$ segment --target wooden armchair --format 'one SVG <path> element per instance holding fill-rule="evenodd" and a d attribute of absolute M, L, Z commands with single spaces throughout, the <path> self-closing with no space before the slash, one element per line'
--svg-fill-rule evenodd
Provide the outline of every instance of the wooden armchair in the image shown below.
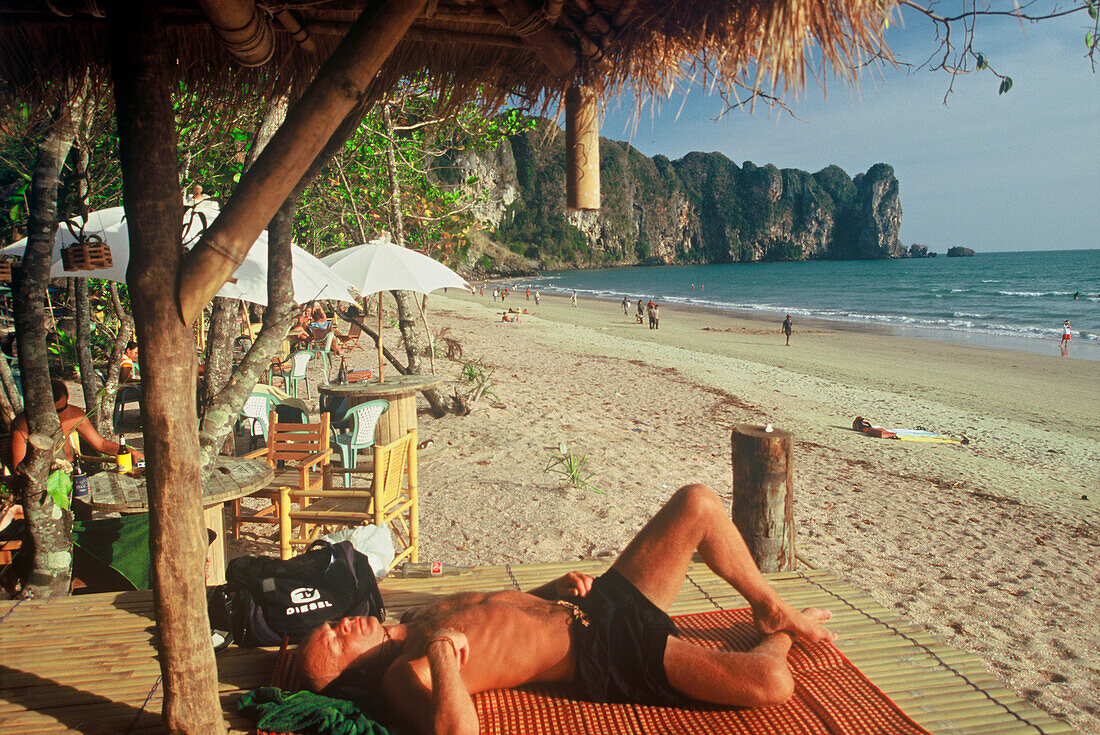
<path fill-rule="evenodd" d="M 389 569 L 406 559 L 418 562 L 419 529 L 416 446 L 416 430 L 411 428 L 404 437 L 384 446 L 373 445 L 374 467 L 371 487 L 335 489 L 328 485 L 320 491 L 308 493 L 309 505 L 293 511 L 292 503 L 305 495 L 288 486 L 280 489 L 280 550 L 282 558 L 289 559 L 295 552 L 295 548 L 308 547 L 322 532 L 337 526 L 352 526 L 371 524 L 389 526 L 401 545 Z"/>
<path fill-rule="evenodd" d="M 319 423 L 282 423 L 274 410 L 269 414 L 267 446 L 262 449 L 246 454 L 247 458 L 263 457 L 275 471 L 275 477 L 269 485 L 249 496 L 271 499 L 271 504 L 251 514 L 243 514 L 240 500 L 233 500 L 231 521 L 233 538 L 240 538 L 240 527 L 245 522 L 279 524 L 278 502 L 281 490 L 293 488 L 300 503 L 307 506 L 312 493 L 331 483 L 329 476 L 331 459 L 329 413 L 323 413 Z"/>

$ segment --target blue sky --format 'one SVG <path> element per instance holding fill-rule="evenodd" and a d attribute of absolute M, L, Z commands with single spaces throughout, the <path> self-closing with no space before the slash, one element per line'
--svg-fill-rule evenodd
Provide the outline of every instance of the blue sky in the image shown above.
<path fill-rule="evenodd" d="M 664 154 L 674 160 L 693 150 L 721 152 L 739 164 L 746 161 L 816 171 L 835 163 L 853 176 L 881 161 L 893 165 L 898 178 L 903 212 L 902 243 L 919 242 L 942 254 L 949 246 L 962 245 L 981 251 L 1100 248 L 1097 207 L 1100 202 L 1100 78 L 1084 56 L 1087 15 L 1081 14 L 1025 26 L 1009 19 L 981 18 L 974 50 L 984 53 L 996 70 L 1013 78 L 1014 86 L 1006 95 L 997 95 L 999 80 L 987 71 L 958 78 L 945 106 L 944 99 L 950 80 L 944 72 L 887 68 L 864 70 L 855 89 L 829 77 L 827 97 L 816 85 L 785 101 L 797 118 L 759 104 L 753 114 L 735 109 L 716 121 L 725 104 L 699 87 L 665 100 L 658 111 L 646 107 L 632 130 L 630 123 L 633 101 L 629 98 L 609 102 L 600 135 L 629 142 L 647 155 Z M 919 64 L 936 48 L 934 30 L 927 20 L 907 13 L 902 27 L 894 23 L 886 39 L 898 60 Z"/>

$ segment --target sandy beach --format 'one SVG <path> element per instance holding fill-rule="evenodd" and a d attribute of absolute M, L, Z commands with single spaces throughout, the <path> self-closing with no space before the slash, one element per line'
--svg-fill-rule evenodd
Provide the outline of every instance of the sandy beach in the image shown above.
<path fill-rule="evenodd" d="M 704 482 L 728 499 L 731 493 L 730 429 L 738 423 L 770 424 L 793 432 L 799 556 L 808 564 L 837 573 L 946 642 L 977 654 L 1013 689 L 1083 732 L 1100 732 L 1100 605 L 1096 593 L 1100 567 L 1100 400 L 1097 393 L 1098 362 L 978 348 L 796 323 L 790 347 L 784 347 L 779 324 L 662 306 L 661 330 L 638 325 L 616 303 L 543 297 L 541 307 L 512 296 L 506 305 L 535 312 L 517 324 L 501 323 L 499 302 L 453 292 L 430 298 L 432 328 L 461 343 L 464 360 L 483 362 L 494 387 L 469 416 L 434 419 L 421 410 L 420 434 L 436 444 L 420 464 L 422 559 L 461 565 L 539 562 L 613 557 L 673 490 L 690 481 Z M 912 443 L 869 438 L 850 430 L 857 414 L 883 425 L 967 435 L 969 445 Z M 577 490 L 544 468 L 563 442 L 586 463 L 594 489 Z M 436 359 L 446 394 L 469 391 L 458 362 Z M 351 364 L 370 366 L 374 352 L 356 352 Z"/>

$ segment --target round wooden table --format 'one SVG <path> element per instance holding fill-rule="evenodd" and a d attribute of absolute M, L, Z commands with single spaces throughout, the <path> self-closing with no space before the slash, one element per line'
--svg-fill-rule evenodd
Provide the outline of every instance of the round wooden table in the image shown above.
<path fill-rule="evenodd" d="M 375 440 L 378 444 L 383 445 L 404 437 L 408 430 L 417 426 L 416 393 L 441 385 L 443 378 L 432 375 L 397 375 L 380 383 L 375 379 L 355 383 L 322 385 L 317 387 L 321 398 L 321 411 L 326 410 L 341 399 L 346 399 L 348 408 L 369 400 L 386 399 L 390 406 L 378 421 Z"/>
<path fill-rule="evenodd" d="M 213 471 L 201 484 L 205 526 L 218 534 L 210 547 L 211 564 L 209 584 L 225 583 L 226 548 L 223 506 L 225 502 L 248 495 L 266 486 L 274 477 L 274 472 L 264 459 L 247 459 L 236 457 L 220 456 L 216 458 Z M 89 495 L 85 500 L 94 509 L 124 513 L 148 512 L 149 506 L 145 475 L 124 474 L 113 471 L 104 471 L 89 478 Z"/>

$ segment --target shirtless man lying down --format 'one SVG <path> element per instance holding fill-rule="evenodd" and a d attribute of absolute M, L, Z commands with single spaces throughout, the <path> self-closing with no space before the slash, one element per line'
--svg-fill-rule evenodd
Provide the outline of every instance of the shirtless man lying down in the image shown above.
<path fill-rule="evenodd" d="M 453 594 L 398 624 L 383 625 L 374 617 L 348 618 L 318 627 L 302 643 L 297 656 L 300 679 L 313 690 L 353 698 L 360 692 L 382 692 L 388 715 L 396 724 L 416 733 L 477 734 L 479 725 L 471 694 L 491 689 L 515 687 L 530 682 L 569 682 L 585 700 L 675 706 L 698 701 L 734 706 L 762 706 L 786 702 L 795 688 L 786 657 L 795 638 L 827 642 L 837 637 L 823 626 L 831 613 L 813 607 L 798 612 L 783 601 L 760 574 L 723 503 L 709 488 L 697 484 L 681 487 L 639 533 L 607 572 L 596 579 L 575 571 L 528 593 L 513 591 Z M 751 604 L 755 626 L 763 635 L 762 641 L 748 653 L 707 649 L 682 641 L 666 611 L 675 598 L 696 550 L 710 569 L 738 590 Z"/>

